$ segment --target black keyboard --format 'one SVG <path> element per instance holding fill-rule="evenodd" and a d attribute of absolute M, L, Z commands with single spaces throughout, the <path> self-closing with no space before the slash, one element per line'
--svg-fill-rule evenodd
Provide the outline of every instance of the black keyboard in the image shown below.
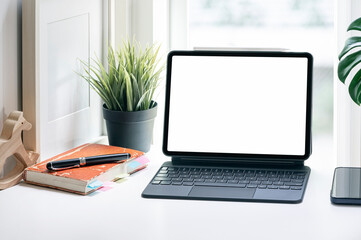
<path fill-rule="evenodd" d="M 228 168 L 215 168 L 211 167 L 207 168 L 191 167 L 168 167 L 162 166 L 151 182 L 152 185 L 167 185 L 190 186 L 218 186 L 231 187 L 248 188 L 269 189 L 292 190 L 302 190 L 306 182 L 305 177 L 308 171 L 298 170 L 291 171 L 289 170 L 282 170 L 254 169 L 246 168 L 242 169 Z"/>

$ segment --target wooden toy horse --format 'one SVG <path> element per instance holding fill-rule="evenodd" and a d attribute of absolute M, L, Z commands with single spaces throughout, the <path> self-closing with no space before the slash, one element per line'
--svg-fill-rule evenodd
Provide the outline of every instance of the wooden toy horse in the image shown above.
<path fill-rule="evenodd" d="M 13 155 L 16 159 L 16 164 L 14 168 L 2 178 L 0 178 L 0 189 L 4 189 L 12 186 L 18 183 L 22 179 L 25 168 L 32 165 L 36 163 L 40 155 L 31 151 L 26 151 L 22 142 L 21 136 L 22 130 L 30 130 L 32 126 L 23 116 L 23 113 L 19 111 L 15 111 L 10 114 L 8 118 L 4 123 L 2 132 L 0 136 L 0 172 L 2 171 L 7 158 Z"/>

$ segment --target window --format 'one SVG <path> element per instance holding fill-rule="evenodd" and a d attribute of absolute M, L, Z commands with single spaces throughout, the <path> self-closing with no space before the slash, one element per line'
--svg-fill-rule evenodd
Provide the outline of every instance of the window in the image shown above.
<path fill-rule="evenodd" d="M 333 60 L 334 56 L 333 9 L 333 2 L 326 0 L 277 0 L 273 1 L 253 0 L 193 0 L 188 2 L 189 17 L 188 40 L 189 48 L 256 48 L 289 49 L 295 51 L 308 51 L 314 56 L 314 73 L 313 126 L 314 136 L 332 136 L 333 122 Z"/>

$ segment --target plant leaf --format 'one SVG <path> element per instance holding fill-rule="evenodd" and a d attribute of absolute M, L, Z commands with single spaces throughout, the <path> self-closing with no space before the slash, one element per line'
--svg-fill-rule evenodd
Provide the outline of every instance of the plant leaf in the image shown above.
<path fill-rule="evenodd" d="M 160 73 L 164 67 L 158 68 L 159 59 L 157 58 L 160 46 L 156 45 L 146 46 L 143 52 L 140 42 L 137 42 L 134 37 L 133 41 L 125 40 L 119 50 L 114 50 L 110 45 L 108 48 L 107 65 L 104 65 L 97 56 L 91 59 L 94 65 L 91 65 L 87 62 L 80 60 L 85 73 L 79 75 L 88 82 L 91 87 L 101 98 L 110 110 L 131 111 L 145 110 L 151 107 L 152 98 L 156 88 L 159 86 Z"/>
<path fill-rule="evenodd" d="M 141 105 L 142 105 L 144 101 L 147 96 L 147 93 L 152 89 L 148 89 L 140 98 L 136 106 L 135 111 L 144 110 L 146 109 L 141 109 Z"/>
<path fill-rule="evenodd" d="M 361 18 L 357 18 L 359 19 L 354 20 L 349 26 L 347 30 L 348 31 L 352 30 L 356 30 L 361 31 Z"/>
<path fill-rule="evenodd" d="M 350 96 L 355 103 L 359 105 L 360 105 L 361 101 L 360 102 L 361 90 L 361 70 L 359 70 L 355 75 L 351 81 L 349 87 L 349 92 Z"/>
<path fill-rule="evenodd" d="M 125 89 L 127 105 L 127 111 L 133 111 L 133 102 L 132 85 L 131 80 L 129 75 L 126 71 L 125 78 Z"/>
<path fill-rule="evenodd" d="M 357 47 L 361 47 L 361 37 L 351 37 L 346 40 L 345 45 L 343 49 L 339 55 L 339 57 L 338 55 L 339 60 L 346 54 L 351 50 Z"/>
<path fill-rule="evenodd" d="M 134 104 L 135 106 L 138 103 L 140 96 L 138 85 L 137 81 L 134 75 L 131 73 L 130 75 L 132 80 L 133 92 L 133 103 L 134 103 L 133 107 L 135 108 Z"/>
<path fill-rule="evenodd" d="M 341 82 L 345 83 L 345 81 L 347 77 L 351 71 L 357 64 L 361 62 L 361 51 L 357 51 L 357 52 L 351 54 L 347 56 L 342 60 L 339 62 L 338 67 L 338 78 L 339 78 Z"/>

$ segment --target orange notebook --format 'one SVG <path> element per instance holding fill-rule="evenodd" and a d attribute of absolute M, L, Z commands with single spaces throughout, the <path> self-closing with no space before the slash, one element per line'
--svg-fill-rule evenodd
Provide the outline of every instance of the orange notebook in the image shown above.
<path fill-rule="evenodd" d="M 120 147 L 97 144 L 84 144 L 61 154 L 27 168 L 24 173 L 24 181 L 31 184 L 39 185 L 59 189 L 85 195 L 96 190 L 102 186 L 104 182 L 116 180 L 121 176 L 128 173 L 127 169 L 127 165 L 137 158 L 143 155 L 144 153 L 140 151 Z M 118 153 L 131 153 L 131 158 L 118 163 L 111 163 L 89 166 L 74 168 L 58 171 L 51 171 L 47 170 L 46 165 L 49 161 L 53 161 L 83 157 L 110 154 L 115 154 Z"/>

